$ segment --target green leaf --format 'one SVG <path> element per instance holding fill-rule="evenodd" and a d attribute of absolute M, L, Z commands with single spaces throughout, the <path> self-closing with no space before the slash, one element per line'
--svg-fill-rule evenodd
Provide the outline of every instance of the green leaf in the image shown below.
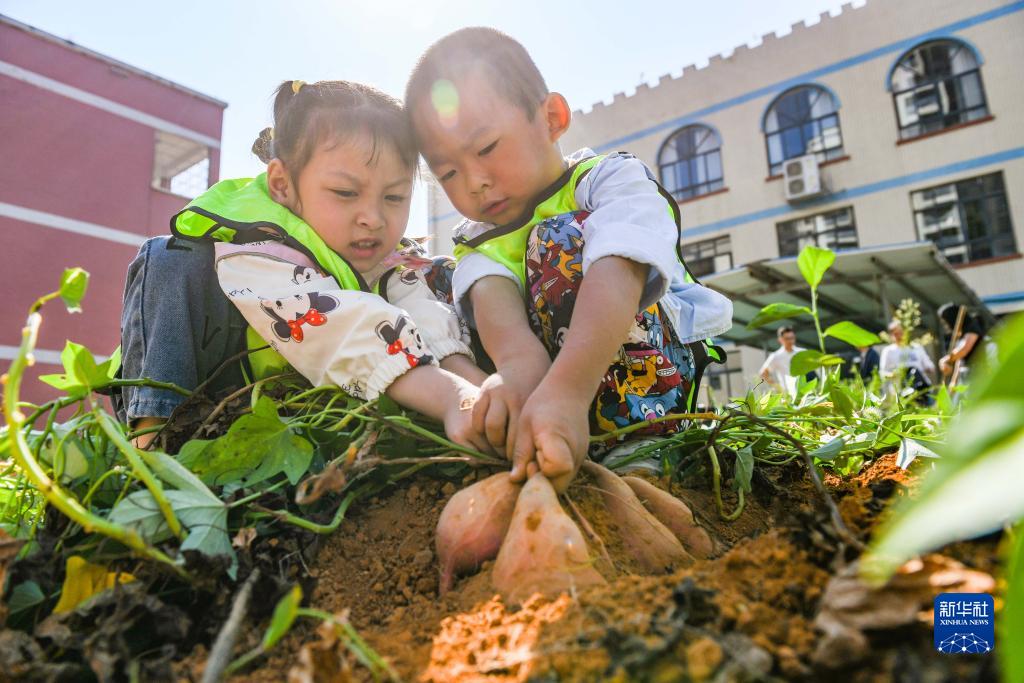
<path fill-rule="evenodd" d="M 88 272 L 81 268 L 75 267 L 76 268 L 65 269 L 61 279 L 59 294 L 66 306 L 68 311 L 74 313 L 81 312 L 80 303 L 85 294 L 88 285 L 89 277 Z"/>
<path fill-rule="evenodd" d="M 864 329 L 852 322 L 846 321 L 842 321 L 828 327 L 824 332 L 824 336 L 830 336 L 845 342 L 855 347 L 865 347 L 875 345 L 881 343 L 881 339 L 875 334 Z"/>
<path fill-rule="evenodd" d="M 11 616 L 13 616 L 34 608 L 46 600 L 46 596 L 43 593 L 38 583 L 30 580 L 19 584 L 12 589 L 8 598 L 6 604 Z"/>
<path fill-rule="evenodd" d="M 774 322 L 785 319 L 794 318 L 803 315 L 810 315 L 811 311 L 808 307 L 795 305 L 786 303 L 772 303 L 763 307 L 759 313 L 747 325 L 747 329 L 753 329 Z"/>
<path fill-rule="evenodd" d="M 233 558 L 234 554 L 227 531 L 227 507 L 222 501 L 207 494 L 189 490 L 165 490 L 164 494 L 181 523 L 190 532 L 181 546 L 181 550 L 194 549 L 208 555 L 227 555 Z M 125 498 L 110 512 L 110 521 L 134 530 L 150 543 L 159 543 L 172 537 L 166 522 L 155 500 L 148 490 L 138 490 Z"/>
<path fill-rule="evenodd" d="M 277 604 L 270 624 L 262 640 L 261 647 L 264 651 L 271 649 L 290 629 L 297 615 L 302 599 L 302 591 L 300 585 L 295 585 Z"/>
<path fill-rule="evenodd" d="M 998 639 L 1002 644 L 1024 642 L 1024 524 L 1018 524 L 1015 531 L 1015 541 L 1009 549 L 1004 563 L 1006 586 L 1005 605 L 1001 619 L 997 621 Z M 1003 681 L 1024 681 L 1024 647 L 1005 647 L 997 648 L 1002 666 Z"/>
<path fill-rule="evenodd" d="M 829 397 L 836 411 L 848 419 L 852 417 L 854 408 L 853 402 L 847 394 L 845 389 L 839 384 L 833 384 L 829 390 Z"/>
<path fill-rule="evenodd" d="M 845 445 L 845 440 L 841 437 L 836 437 L 810 453 L 810 456 L 815 459 L 828 462 L 834 460 L 840 453 Z"/>
<path fill-rule="evenodd" d="M 816 289 L 820 283 L 824 274 L 833 263 L 835 259 L 835 253 L 828 249 L 807 245 L 801 251 L 797 260 L 799 270 L 812 289 Z"/>
<path fill-rule="evenodd" d="M 1024 496 L 1020 496 L 1020 478 L 1024 471 L 1024 428 L 1015 437 L 969 459 L 940 459 L 931 473 L 922 480 L 916 498 L 903 500 L 890 519 L 880 527 L 863 570 L 870 579 L 881 580 L 888 576 L 908 558 L 953 541 L 970 538 L 993 531 L 1006 522 L 1024 517 Z"/>
<path fill-rule="evenodd" d="M 749 493 L 751 490 L 751 483 L 754 465 L 754 460 L 752 446 L 749 445 L 736 451 L 735 478 L 735 484 L 737 489 Z"/>
<path fill-rule="evenodd" d="M 792 358 L 790 365 L 790 375 L 800 377 L 816 370 L 822 366 L 831 366 L 840 365 L 844 362 L 841 357 L 831 354 L 824 354 L 818 351 L 809 349 L 797 352 Z"/>
<path fill-rule="evenodd" d="M 314 451 L 312 444 L 292 431 L 288 424 L 279 418 L 273 399 L 261 395 L 252 413 L 238 418 L 231 426 L 226 434 L 211 442 L 197 440 L 187 443 L 178 456 L 178 462 L 192 471 L 207 485 L 222 485 L 243 481 L 245 486 L 250 486 L 285 472 L 291 484 L 296 484 L 309 467 Z"/>
<path fill-rule="evenodd" d="M 121 348 L 119 345 L 107 360 L 99 365 L 99 369 L 107 378 L 113 380 L 120 367 L 121 361 Z"/>
<path fill-rule="evenodd" d="M 149 468 L 163 481 L 176 489 L 192 492 L 209 498 L 219 503 L 220 499 L 212 493 L 202 481 L 197 476 L 168 454 L 158 451 L 149 451 L 138 449 L 137 452 Z"/>
<path fill-rule="evenodd" d="M 913 439 L 905 438 L 901 440 L 896 462 L 899 467 L 904 470 L 918 457 L 938 458 L 940 456 L 931 449 L 918 441 Z"/>

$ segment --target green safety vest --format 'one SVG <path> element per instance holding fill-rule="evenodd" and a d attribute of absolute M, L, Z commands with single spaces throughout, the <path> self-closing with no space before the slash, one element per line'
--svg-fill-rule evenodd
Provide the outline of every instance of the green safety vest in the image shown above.
<path fill-rule="evenodd" d="M 192 240 L 211 240 L 241 244 L 264 240 L 280 242 L 305 254 L 325 272 L 332 276 L 344 290 L 376 292 L 377 288 L 369 288 L 362 276 L 339 254 L 330 248 L 311 227 L 287 208 L 279 204 L 270 197 L 265 173 L 256 177 L 220 181 L 171 218 L 170 229 L 176 237 Z M 272 347 L 249 354 L 249 363 L 256 378 L 265 377 L 288 368 L 288 362 Z M 246 333 L 247 345 L 250 350 L 266 346 L 267 342 L 250 326 Z"/>
<path fill-rule="evenodd" d="M 531 214 L 521 216 L 519 220 L 509 224 L 494 227 L 472 238 L 456 237 L 454 255 L 457 261 L 475 251 L 483 254 L 507 267 L 518 279 L 525 293 L 526 289 L 526 249 L 531 230 L 538 224 L 556 216 L 577 212 L 580 208 L 576 200 L 576 190 L 582 178 L 608 155 L 598 155 L 583 160 L 570 167 L 551 185 L 539 195 Z M 725 363 L 726 353 L 722 348 L 713 344 L 709 339 L 700 344 L 709 362 Z M 677 232 L 681 232 L 681 219 L 678 205 L 670 194 L 655 180 L 659 191 L 666 200 L 667 207 L 677 227 Z M 687 282 L 698 282 L 686 266 L 681 253 L 681 240 L 677 236 L 676 245 L 677 257 L 684 267 Z M 698 364 L 697 375 L 691 389 L 689 400 L 691 407 L 696 403 L 696 391 L 703 368 Z"/>

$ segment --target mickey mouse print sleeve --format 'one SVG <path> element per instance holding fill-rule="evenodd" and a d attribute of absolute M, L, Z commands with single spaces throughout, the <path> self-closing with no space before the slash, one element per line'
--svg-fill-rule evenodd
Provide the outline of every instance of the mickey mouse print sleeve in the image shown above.
<path fill-rule="evenodd" d="M 300 252 L 282 245 L 262 243 L 235 245 L 219 243 L 217 247 L 217 274 L 221 288 L 259 335 L 315 386 L 334 384 L 355 397 L 370 400 L 377 398 L 397 378 L 414 367 L 438 364 L 408 314 L 373 293 L 341 289 L 334 278 L 322 272 Z"/>

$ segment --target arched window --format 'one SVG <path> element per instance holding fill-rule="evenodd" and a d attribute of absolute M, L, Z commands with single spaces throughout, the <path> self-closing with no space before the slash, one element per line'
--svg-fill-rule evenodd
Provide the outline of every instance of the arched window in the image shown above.
<path fill-rule="evenodd" d="M 786 91 L 773 102 L 765 114 L 763 126 L 766 137 L 770 175 L 781 174 L 783 162 L 789 159 L 809 154 L 815 154 L 820 162 L 844 156 L 838 111 L 838 101 L 827 89 L 813 85 L 805 85 Z"/>
<path fill-rule="evenodd" d="M 958 41 L 944 39 L 927 42 L 914 47 L 899 59 L 890 74 L 889 86 L 893 94 L 901 140 L 986 117 L 988 113 L 978 58 L 971 47 Z"/>
<path fill-rule="evenodd" d="M 721 155 L 721 139 L 715 130 L 705 125 L 690 125 L 677 131 L 665 141 L 658 156 L 659 171 L 662 184 L 678 200 L 684 200 L 721 189 L 724 185 Z"/>

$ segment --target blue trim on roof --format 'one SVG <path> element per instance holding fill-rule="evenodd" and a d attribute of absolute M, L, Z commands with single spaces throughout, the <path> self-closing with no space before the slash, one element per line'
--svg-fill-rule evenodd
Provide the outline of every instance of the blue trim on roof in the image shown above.
<path fill-rule="evenodd" d="M 690 123 L 697 122 L 710 114 L 768 95 L 772 95 L 796 86 L 877 58 L 896 51 L 903 53 L 915 45 L 936 37 L 947 37 L 950 33 L 962 30 L 1024 10 L 1024 0 L 1014 2 L 911 37 L 890 43 L 868 51 L 743 94 L 690 113 L 642 129 L 610 141 L 594 148 L 598 153 L 621 149 L 624 144 L 647 137 L 659 131 L 678 128 Z"/>
<path fill-rule="evenodd" d="M 971 50 L 979 67 L 984 64 L 984 60 L 980 51 L 972 42 L 962 37 L 949 35 L 938 35 L 929 37 L 927 40 L 913 46 L 900 54 L 892 61 L 886 72 L 886 76 L 884 85 L 886 92 L 892 92 L 891 83 L 892 74 L 899 63 L 911 50 L 926 42 L 943 41 L 943 40 L 959 43 Z"/>
<path fill-rule="evenodd" d="M 830 87 L 821 83 L 815 82 L 806 82 L 793 86 L 778 94 L 770 100 L 763 110 L 760 119 L 760 131 L 765 134 L 765 122 L 768 114 L 772 108 L 782 97 L 791 92 L 798 89 L 807 87 L 820 89 L 826 91 L 832 98 L 834 103 L 836 114 L 841 107 L 841 103 L 840 99 L 834 90 Z"/>
<path fill-rule="evenodd" d="M 987 304 L 1011 303 L 1014 302 L 1024 300 L 1024 291 L 1018 291 L 1014 292 L 1008 292 L 990 296 L 982 297 L 982 301 Z"/>
<path fill-rule="evenodd" d="M 925 170 L 870 183 L 840 191 L 803 203 L 798 206 L 781 205 L 681 230 L 682 237 L 692 237 L 759 220 L 799 212 L 818 205 L 827 204 L 859 197 L 952 174 L 1024 157 L 1024 146 L 1022 146 Z"/>

